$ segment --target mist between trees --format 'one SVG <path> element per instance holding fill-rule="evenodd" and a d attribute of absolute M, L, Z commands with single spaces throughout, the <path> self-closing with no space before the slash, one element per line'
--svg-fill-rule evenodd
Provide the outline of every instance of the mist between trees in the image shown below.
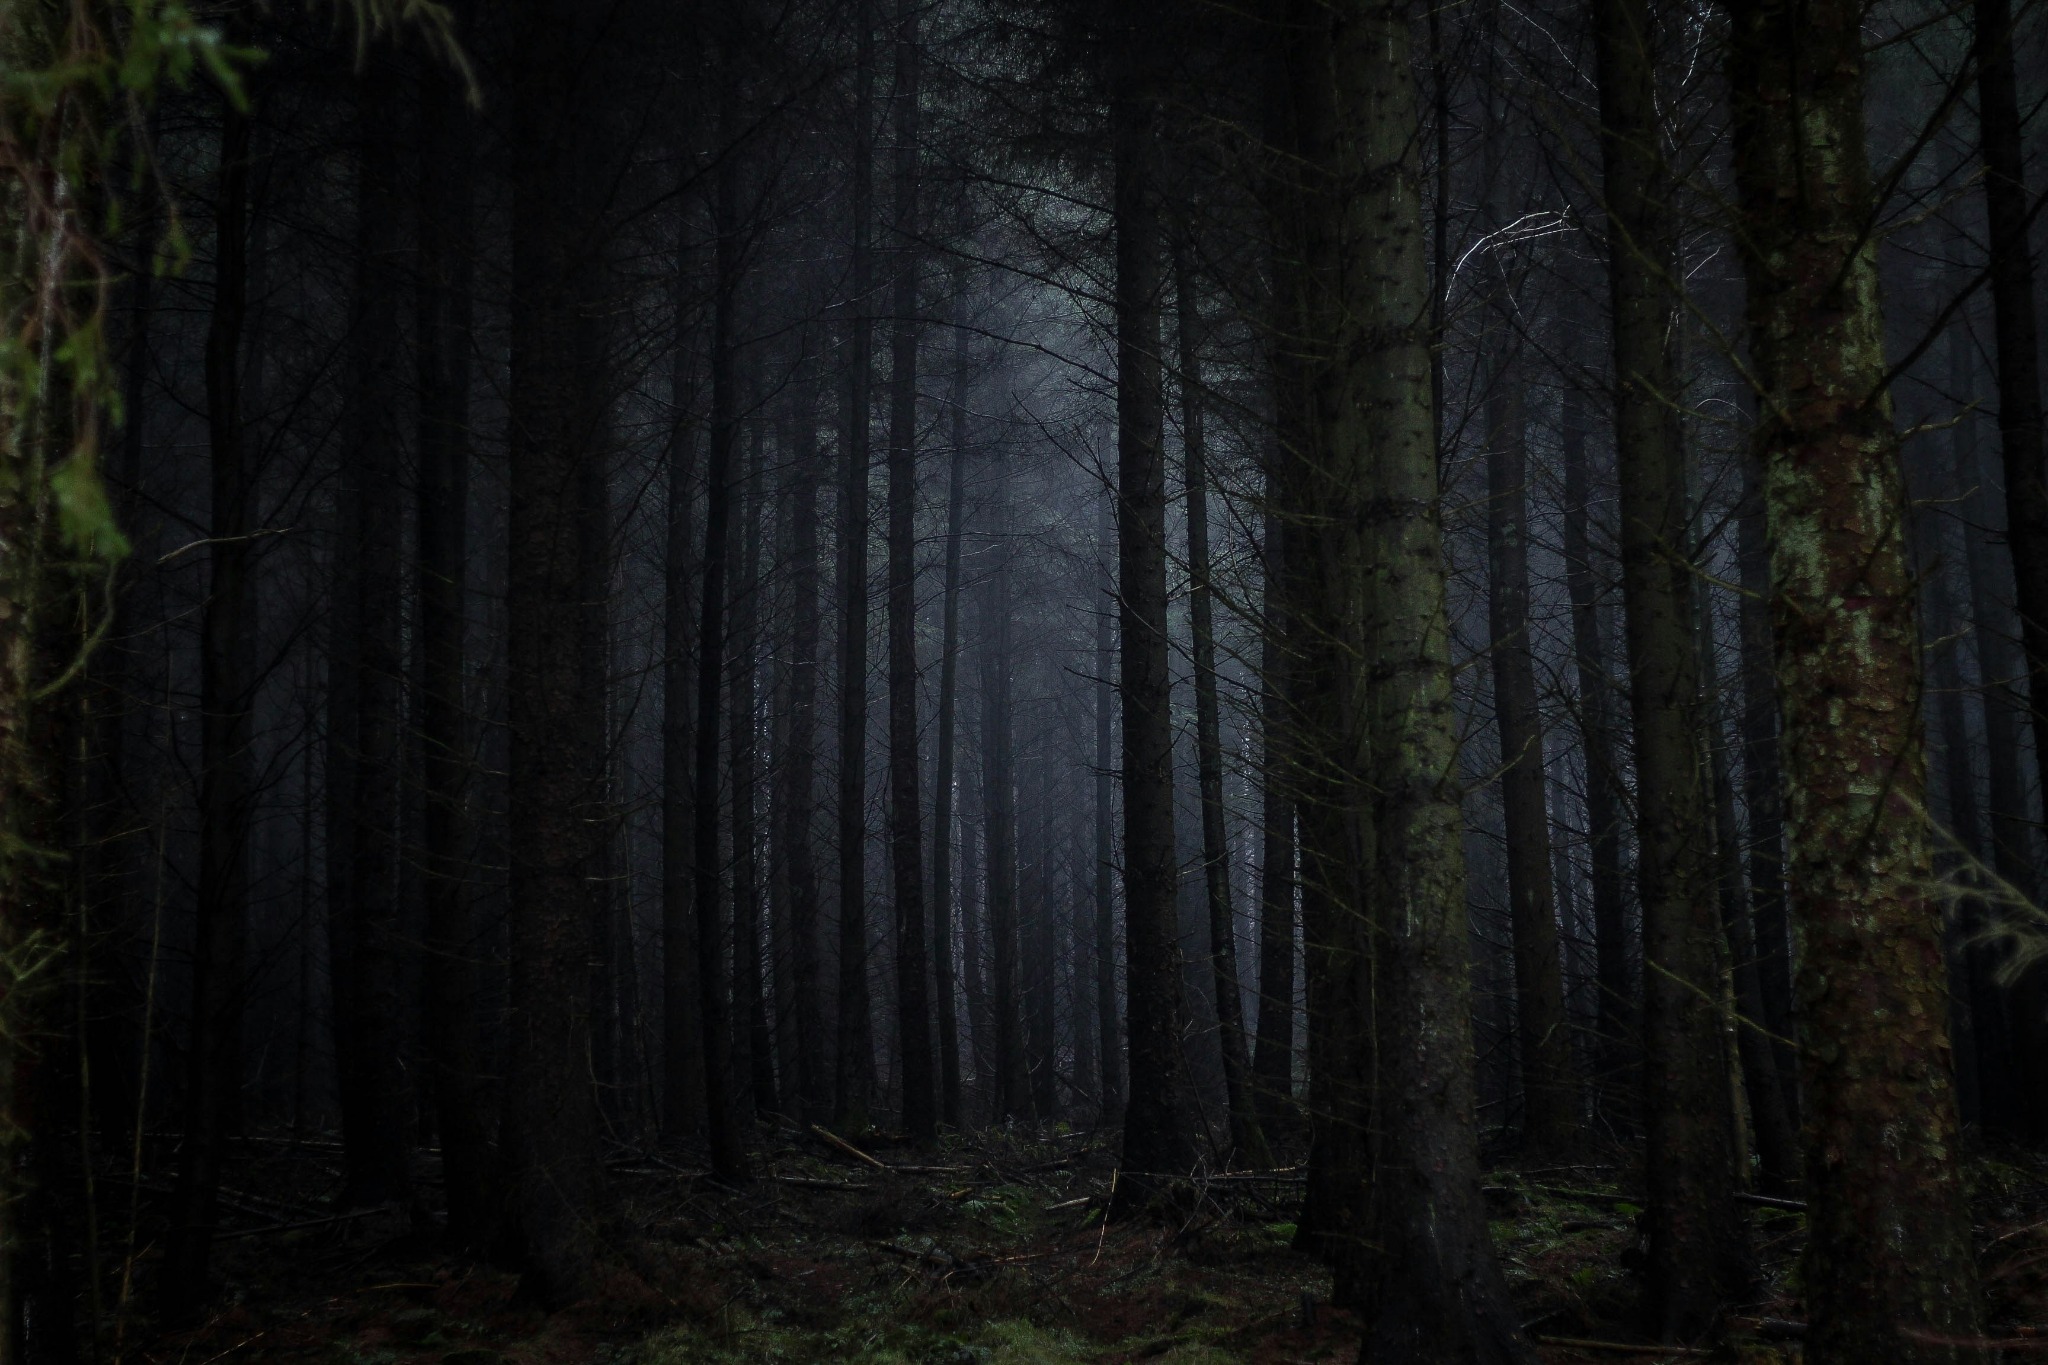
<path fill-rule="evenodd" d="M 525 1299 L 553 1308 L 592 1294 L 620 1233 L 610 1159 L 663 1152 L 725 1189 L 768 1178 L 776 1132 L 942 1152 L 962 1134 L 1094 1131 L 1114 1158 L 1106 1219 L 1184 1218 L 1215 1171 L 1303 1171 L 1294 1245 L 1321 1261 L 1372 1362 L 1537 1360 L 1488 1223 L 1485 1171 L 1602 1170 L 1644 1210 L 1629 1284 L 1643 1341 L 1711 1343 L 1760 1284 L 1756 1203 L 1805 1209 L 1800 1346 L 1813 1363 L 1989 1360 L 2011 1306 L 1986 1308 L 1969 1203 L 1973 1162 L 2048 1144 L 2048 1006 L 2039 811 L 2048 744 L 2048 518 L 2036 299 L 2042 46 L 2032 7 L 1794 0 L 1267 4 L 945 0 L 451 0 L 447 7 L 15 2 L 0 8 L 5 333 L 0 335 L 0 1031 L 2 1360 L 115 1359 L 207 1315 L 252 1143 L 338 1144 L 310 1219 L 372 1208 L 520 1276 Z"/>

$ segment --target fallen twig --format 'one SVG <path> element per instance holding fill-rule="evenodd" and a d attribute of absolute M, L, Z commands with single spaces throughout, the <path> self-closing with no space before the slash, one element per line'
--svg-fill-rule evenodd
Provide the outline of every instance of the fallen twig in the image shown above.
<path fill-rule="evenodd" d="M 819 1125 L 813 1123 L 809 1129 L 811 1133 L 837 1150 L 879 1170 L 890 1170 L 888 1164 L 863 1151 L 849 1142 Z"/>
<path fill-rule="evenodd" d="M 388 1205 L 356 1210 L 316 1219 L 270 1225 L 256 1228 L 225 1231 L 215 1234 L 215 1240 L 225 1240 L 257 1236 L 327 1226 L 393 1212 L 397 1206 Z"/>
<path fill-rule="evenodd" d="M 1701 1358 L 1710 1357 L 1714 1352 L 1700 1348 L 1653 1344 L 1642 1344 L 1592 1339 L 1532 1334 L 1534 1340 L 1542 1344 L 1564 1346 L 1579 1350 L 1637 1355 L 1679 1356 Z"/>

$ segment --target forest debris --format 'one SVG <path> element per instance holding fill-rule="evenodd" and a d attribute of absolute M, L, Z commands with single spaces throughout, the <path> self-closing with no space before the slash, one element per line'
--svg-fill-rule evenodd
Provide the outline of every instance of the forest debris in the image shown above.
<path fill-rule="evenodd" d="M 1714 1355 L 1711 1350 L 1692 1347 L 1613 1341 L 1584 1338 L 1534 1335 L 1534 1340 L 1541 1344 L 1562 1346 L 1578 1350 L 1633 1355 L 1678 1356 L 1694 1358 L 1706 1358 Z"/>
<path fill-rule="evenodd" d="M 215 1241 L 258 1236 L 327 1226 L 392 1213 L 398 1209 L 398 1205 L 385 1205 L 351 1211 L 315 1219 L 245 1229 L 222 1231 L 215 1234 Z"/>
<path fill-rule="evenodd" d="M 1085 1206 L 1096 1200 L 1099 1196 L 1088 1194 L 1046 1206 L 1045 1212 L 1057 1212 Z"/>
<path fill-rule="evenodd" d="M 1738 1192 L 1732 1196 L 1735 1202 L 1752 1206 L 1794 1212 L 1804 1213 L 1808 1209 L 1805 1201 L 1765 1195 Z"/>
<path fill-rule="evenodd" d="M 808 1130 L 828 1145 L 845 1154 L 876 1169 L 886 1171 L 892 1169 L 888 1164 L 858 1148 L 849 1142 L 819 1125 L 813 1123 Z"/>
<path fill-rule="evenodd" d="M 797 1176 L 772 1175 L 768 1178 L 777 1183 L 804 1188 L 840 1191 L 869 1191 L 877 1188 L 874 1184 L 867 1182 L 856 1182 L 834 1181 L 817 1178 Z"/>

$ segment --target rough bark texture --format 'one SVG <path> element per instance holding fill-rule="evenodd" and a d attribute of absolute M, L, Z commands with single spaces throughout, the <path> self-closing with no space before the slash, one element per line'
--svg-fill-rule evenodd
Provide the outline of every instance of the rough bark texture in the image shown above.
<path fill-rule="evenodd" d="M 1915 591 L 1904 548 L 1905 498 L 1889 401 L 1865 143 L 1862 8 L 1854 3 L 1741 0 L 1734 8 L 1729 60 L 1751 353 L 1758 380 L 1777 672 L 1783 708 L 1790 900 L 1803 945 L 1798 978 L 1810 1238 L 1801 1271 L 1810 1324 L 1805 1357 L 1816 1365 L 1853 1361 L 1944 1362 L 1980 1359 L 1981 1352 L 1953 1341 L 1978 1335 L 1981 1309 L 1957 1147 L 1938 907 L 1930 897 Z"/>
<path fill-rule="evenodd" d="M 1126 1177 L 1119 1186 L 1116 1213 L 1147 1204 L 1160 1178 L 1185 1174 L 1195 1163 L 1190 1126 L 1182 1112 L 1186 1070 L 1180 1037 L 1184 1013 L 1176 898 L 1171 681 L 1167 627 L 1165 482 L 1161 349 L 1161 242 L 1156 195 L 1156 98 L 1144 50 L 1152 41 L 1150 0 L 1124 0 L 1117 8 L 1110 126 L 1114 187 L 1118 464 L 1117 491 L 1120 675 L 1122 706 L 1128 1080 L 1122 1158 Z"/>
<path fill-rule="evenodd" d="M 890 785 L 889 824 L 896 920 L 897 1025 L 904 1128 L 913 1140 L 924 1144 L 935 1139 L 938 1113 L 931 1034 L 921 817 L 921 766 L 919 754 L 916 569 L 918 280 L 922 251 L 918 244 L 919 71 L 918 0 L 898 0 L 895 45 L 895 269 L 888 480 L 888 640 Z"/>
<path fill-rule="evenodd" d="M 1009 525 L 1005 471 L 997 469 L 989 497 L 988 528 L 994 540 L 994 561 L 982 600 L 980 680 L 982 803 L 986 832 L 986 955 L 989 966 L 988 1009 L 992 1016 L 984 1048 L 994 1076 L 993 1115 L 997 1120 L 1028 1117 L 1030 1106 L 1024 1063 L 1019 993 L 1017 888 L 1018 868 L 1011 692 L 1013 657 L 1011 647 L 1011 548 L 1006 541 Z"/>
<path fill-rule="evenodd" d="M 1429 285 L 1414 134 L 1416 102 L 1406 13 L 1394 3 L 1352 0 L 1303 12 L 1328 15 L 1328 28 L 1302 47 L 1309 113 L 1304 147 L 1320 178 L 1312 252 L 1330 323 L 1315 388 L 1320 461 L 1334 489 L 1350 491 L 1328 502 L 1320 567 L 1324 589 L 1356 602 L 1353 641 L 1362 678 L 1358 743 L 1334 750 L 1350 782 L 1365 793 L 1364 890 L 1373 930 L 1371 1075 L 1376 1097 L 1368 1241 L 1372 1249 L 1364 1361 L 1501 1362 L 1531 1359 L 1488 1236 L 1476 1141 L 1462 820 L 1427 326 Z"/>
<path fill-rule="evenodd" d="M 1719 1002 L 1721 929 L 1713 873 L 1712 817 L 1702 751 L 1683 438 L 1671 397 L 1677 392 L 1674 228 L 1656 98 L 1653 24 L 1646 0 L 1595 0 L 1604 182 L 1608 209 L 1617 449 L 1627 650 L 1635 744 L 1640 889 L 1644 944 L 1644 1088 L 1650 1240 L 1645 1280 L 1647 1326 L 1664 1340 L 1691 1338 L 1706 1330 L 1749 1277 L 1744 1227 L 1734 1200 L 1735 1158 L 1730 1074 Z"/>
<path fill-rule="evenodd" d="M 473 741 L 464 687 L 468 504 L 473 132 L 456 75 L 433 62 L 421 72 L 419 259 L 417 305 L 420 471 L 417 533 L 421 694 L 418 727 L 423 784 L 422 869 L 425 906 L 425 1030 L 452 1241 L 469 1249 L 483 1245 L 492 1211 L 490 1129 L 484 1109 L 484 1048 L 479 996 L 482 953 L 470 876 L 472 835 L 467 800 Z"/>

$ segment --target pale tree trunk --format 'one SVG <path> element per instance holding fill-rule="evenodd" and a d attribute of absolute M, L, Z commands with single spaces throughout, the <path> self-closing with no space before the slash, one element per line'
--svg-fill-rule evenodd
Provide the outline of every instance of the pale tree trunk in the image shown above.
<path fill-rule="evenodd" d="M 1864 117 L 1862 6 L 1853 3 L 1743 0 L 1733 7 L 1729 67 L 1751 354 L 1758 383 L 1777 674 L 1783 707 L 1790 905 L 1803 943 L 1798 975 L 1809 1235 L 1801 1276 L 1810 1321 L 1805 1354 L 1811 1363 L 1978 1361 L 1981 1307 L 1959 1149 L 1938 919 L 1931 898 L 1915 591 L 1903 537 L 1907 506 L 1889 400 Z"/>

